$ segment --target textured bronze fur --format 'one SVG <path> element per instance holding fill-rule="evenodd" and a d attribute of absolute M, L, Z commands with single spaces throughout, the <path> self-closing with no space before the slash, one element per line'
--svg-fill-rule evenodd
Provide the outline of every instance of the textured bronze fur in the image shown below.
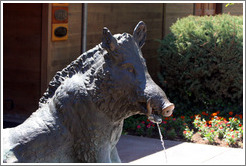
<path fill-rule="evenodd" d="M 151 101 L 151 106 L 157 110 L 161 110 L 168 101 L 165 94 L 153 81 L 148 73 L 145 61 L 140 50 L 145 41 L 147 31 L 146 26 L 143 22 L 139 22 L 134 31 L 133 36 L 127 33 L 112 35 L 107 28 L 103 28 L 103 33 L 102 42 L 94 48 L 84 53 L 64 69 L 56 74 L 50 83 L 48 88 L 39 102 L 39 109 L 35 112 L 22 124 L 14 128 L 3 129 L 3 161 L 6 162 L 108 162 L 120 162 L 116 147 L 121 134 L 124 119 L 135 114 L 147 114 L 146 105 L 147 101 Z"/>

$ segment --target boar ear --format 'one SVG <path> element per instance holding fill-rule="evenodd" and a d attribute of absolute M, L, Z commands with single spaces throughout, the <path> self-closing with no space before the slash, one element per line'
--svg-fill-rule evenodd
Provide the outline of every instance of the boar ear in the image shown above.
<path fill-rule="evenodd" d="M 117 45 L 118 45 L 116 40 L 111 33 L 108 28 L 104 27 L 103 30 L 102 45 L 102 47 L 108 50 L 109 51 L 114 51 L 116 49 Z"/>
<path fill-rule="evenodd" d="M 147 29 L 146 24 L 142 21 L 140 21 L 136 26 L 133 33 L 133 36 L 135 40 L 139 46 L 141 48 L 144 44 L 146 39 L 147 33 Z"/>

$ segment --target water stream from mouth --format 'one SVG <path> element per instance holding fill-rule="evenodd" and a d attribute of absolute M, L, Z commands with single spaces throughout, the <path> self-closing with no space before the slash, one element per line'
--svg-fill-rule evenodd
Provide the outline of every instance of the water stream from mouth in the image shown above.
<path fill-rule="evenodd" d="M 163 137 L 161 133 L 161 131 L 158 123 L 155 124 L 157 125 L 160 137 L 162 146 L 165 154 L 165 159 L 167 165 L 167 156 L 165 147 Z"/>
<path fill-rule="evenodd" d="M 165 154 L 165 159 L 167 165 L 167 156 L 165 147 L 163 137 L 161 133 L 160 126 L 158 125 L 162 122 L 162 118 L 161 117 L 157 115 L 151 114 L 151 116 L 150 114 L 148 118 L 152 123 L 156 123 L 156 124 L 158 128 L 159 133 L 162 146 Z"/>

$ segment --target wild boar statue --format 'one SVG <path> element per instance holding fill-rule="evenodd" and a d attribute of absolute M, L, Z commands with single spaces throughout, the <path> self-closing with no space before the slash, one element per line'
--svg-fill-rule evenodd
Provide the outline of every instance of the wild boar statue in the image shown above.
<path fill-rule="evenodd" d="M 40 100 L 38 109 L 24 122 L 17 127 L 4 129 L 2 133 L 3 137 L 3 161 L 8 163 L 15 162 L 29 163 L 42 162 L 48 163 L 51 162 L 67 162 L 71 163 L 78 162 L 106 163 L 115 162 L 121 162 L 117 152 L 116 145 L 121 135 L 124 119 L 136 114 L 155 115 L 155 117 L 163 116 L 168 117 L 173 113 L 174 105 L 167 98 L 163 91 L 152 79 L 148 73 L 145 60 L 142 55 L 141 49 L 145 42 L 147 30 L 145 22 L 140 21 L 136 26 L 132 35 L 125 33 L 112 35 L 108 28 L 103 28 L 102 42 L 90 50 L 84 53 L 66 67 L 61 71 L 57 72 L 49 84 L 48 88 Z"/>

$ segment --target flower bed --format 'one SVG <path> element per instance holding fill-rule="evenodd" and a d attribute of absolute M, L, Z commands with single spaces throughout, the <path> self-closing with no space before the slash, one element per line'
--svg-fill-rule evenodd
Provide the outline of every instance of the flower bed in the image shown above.
<path fill-rule="evenodd" d="M 233 116 L 233 112 L 229 112 L 228 117 L 223 117 L 219 116 L 220 111 L 215 112 L 210 115 L 205 111 L 202 111 L 201 114 L 190 116 L 185 116 L 164 118 L 160 126 L 161 131 L 163 135 L 164 139 L 187 141 L 223 146 L 238 147 L 243 148 L 243 118 L 241 114 L 237 114 Z M 130 134 L 134 135 L 151 137 L 155 138 L 159 138 L 159 134 L 156 125 L 149 121 L 146 116 L 136 115 L 125 120 L 123 134 Z"/>

